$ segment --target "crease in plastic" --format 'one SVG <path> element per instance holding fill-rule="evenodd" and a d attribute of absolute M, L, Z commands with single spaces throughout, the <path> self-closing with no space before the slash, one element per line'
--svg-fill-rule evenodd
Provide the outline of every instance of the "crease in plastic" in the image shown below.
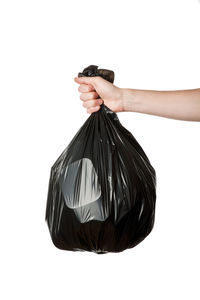
<path fill-rule="evenodd" d="M 62 153 L 51 167 L 49 182 L 45 217 L 53 243 L 58 249 L 73 251 L 88 251 L 100 254 L 120 252 L 134 247 L 147 237 L 154 226 L 156 198 L 156 173 L 144 151 L 132 134 L 122 126 L 116 114 L 103 104 L 98 112 L 91 114 Z"/>

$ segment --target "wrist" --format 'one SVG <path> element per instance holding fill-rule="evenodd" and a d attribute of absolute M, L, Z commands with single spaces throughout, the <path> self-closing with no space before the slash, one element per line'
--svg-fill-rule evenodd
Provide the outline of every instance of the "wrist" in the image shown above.
<path fill-rule="evenodd" d="M 124 89 L 122 88 L 117 87 L 117 92 L 115 98 L 115 100 L 117 105 L 116 112 L 121 112 L 125 111 L 124 102 Z"/>
<path fill-rule="evenodd" d="M 121 97 L 120 95 L 121 111 L 124 112 L 134 112 L 136 111 L 137 97 L 136 97 L 137 95 L 136 90 L 127 88 L 121 88 Z"/>

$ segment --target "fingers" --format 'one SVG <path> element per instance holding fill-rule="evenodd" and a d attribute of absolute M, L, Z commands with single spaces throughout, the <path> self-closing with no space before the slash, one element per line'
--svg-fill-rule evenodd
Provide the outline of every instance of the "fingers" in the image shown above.
<path fill-rule="evenodd" d="M 92 92 L 86 93 L 87 92 L 83 93 L 80 95 L 80 99 L 84 101 L 96 99 L 98 98 L 98 94 L 96 92 Z"/>
<path fill-rule="evenodd" d="M 87 110 L 87 113 L 92 113 L 98 111 L 100 108 L 100 106 L 103 102 L 104 101 L 100 98 L 98 98 L 98 94 L 95 92 L 90 92 L 88 93 L 82 93 L 80 96 L 80 98 L 83 102 L 83 108 L 84 106 Z"/>
<path fill-rule="evenodd" d="M 100 106 L 103 102 L 103 100 L 97 97 L 99 97 L 99 96 L 95 90 L 95 80 L 99 80 L 98 79 L 97 77 L 75 77 L 74 80 L 75 82 L 80 84 L 78 91 L 81 92 L 80 98 L 83 102 L 83 108 L 84 106 L 87 110 L 87 113 L 92 113 L 98 111 L 100 108 Z"/>
<path fill-rule="evenodd" d="M 78 86 L 78 91 L 84 93 L 84 92 L 88 92 L 95 91 L 95 90 L 92 86 L 84 84 L 80 84 L 79 88 Z"/>
<path fill-rule="evenodd" d="M 96 99 L 94 100 L 84 101 L 82 105 L 84 105 L 82 106 L 88 109 L 94 108 L 99 106 L 103 103 L 102 99 Z"/>
<path fill-rule="evenodd" d="M 100 106 L 96 106 L 96 107 L 89 108 L 87 109 L 87 113 L 92 113 L 98 111 L 100 108 Z"/>

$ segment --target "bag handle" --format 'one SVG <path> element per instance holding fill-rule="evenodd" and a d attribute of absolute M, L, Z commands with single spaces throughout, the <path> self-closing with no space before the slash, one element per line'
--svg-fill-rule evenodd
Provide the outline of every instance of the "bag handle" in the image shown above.
<path fill-rule="evenodd" d="M 112 83 L 114 82 L 115 73 L 111 70 L 103 69 L 98 69 L 98 66 L 96 65 L 90 65 L 83 70 L 83 71 L 78 73 L 78 77 L 84 77 L 84 76 L 88 77 L 99 76 Z"/>

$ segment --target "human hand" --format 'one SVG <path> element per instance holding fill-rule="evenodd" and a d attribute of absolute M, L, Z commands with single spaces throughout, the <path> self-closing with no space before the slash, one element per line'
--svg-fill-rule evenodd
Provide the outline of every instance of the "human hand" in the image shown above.
<path fill-rule="evenodd" d="M 122 112 L 123 110 L 122 99 L 122 89 L 118 87 L 106 80 L 99 76 L 90 77 L 84 76 L 86 77 L 75 77 L 74 80 L 76 83 L 80 84 L 78 91 L 81 92 L 80 98 L 83 102 L 83 106 L 86 108 L 88 113 L 92 113 L 97 111 L 100 109 L 100 105 L 103 103 L 114 112 Z"/>

